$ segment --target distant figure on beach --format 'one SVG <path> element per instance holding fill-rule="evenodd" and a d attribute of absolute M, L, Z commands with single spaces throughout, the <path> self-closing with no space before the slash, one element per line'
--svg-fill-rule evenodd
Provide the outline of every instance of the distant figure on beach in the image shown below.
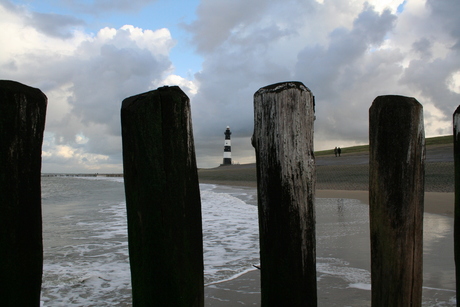
<path fill-rule="evenodd" d="M 338 149 L 336 146 L 334 149 L 334 153 L 337 158 L 338 151 Z"/>
<path fill-rule="evenodd" d="M 337 149 L 338 156 L 340 157 L 341 153 L 341 149 L 339 146 Z"/>

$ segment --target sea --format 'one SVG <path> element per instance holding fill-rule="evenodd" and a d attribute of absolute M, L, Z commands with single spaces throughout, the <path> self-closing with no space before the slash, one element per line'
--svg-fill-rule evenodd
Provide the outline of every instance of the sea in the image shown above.
<path fill-rule="evenodd" d="M 126 208 L 123 179 L 118 177 L 91 177 L 51 176 L 42 178 L 42 200 L 44 259 L 41 306 L 132 306 L 127 231 Z M 361 302 L 362 306 L 370 305 L 370 253 L 368 207 L 357 200 L 318 198 L 316 204 L 318 306 L 355 306 L 352 302 Z M 255 188 L 200 184 L 202 211 L 205 285 L 208 286 L 237 278 L 243 274 L 256 269 L 253 265 L 259 265 L 259 253 L 257 203 L 257 192 Z M 424 213 L 424 263 L 423 306 L 456 306 L 453 249 L 453 217 Z M 353 296 L 349 303 L 342 298 Z M 335 296 L 341 301 L 333 302 Z"/>

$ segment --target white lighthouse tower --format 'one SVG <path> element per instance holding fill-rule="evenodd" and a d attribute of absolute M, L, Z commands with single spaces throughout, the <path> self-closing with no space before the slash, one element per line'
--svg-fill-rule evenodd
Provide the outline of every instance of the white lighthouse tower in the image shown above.
<path fill-rule="evenodd" d="M 231 155 L 231 142 L 230 137 L 231 133 L 230 128 L 228 125 L 224 134 L 225 136 L 224 146 L 223 161 L 223 165 L 230 165 L 232 164 Z"/>

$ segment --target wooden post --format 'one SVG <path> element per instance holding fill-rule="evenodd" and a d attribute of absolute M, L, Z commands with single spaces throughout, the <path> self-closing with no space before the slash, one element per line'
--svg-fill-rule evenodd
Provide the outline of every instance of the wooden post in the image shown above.
<path fill-rule="evenodd" d="M 38 89 L 27 86 L 17 82 L 1 80 L 0 85 L 0 220 L 0 300 L 3 306 L 40 306 L 40 300 L 43 260 L 41 197 L 41 154 L 47 102 L 46 96 Z"/>
<path fill-rule="evenodd" d="M 460 105 L 456 110 L 453 115 L 453 126 L 454 148 L 454 158 L 455 180 L 455 204 L 454 227 L 454 249 L 456 280 L 457 306 L 460 306 Z"/>
<path fill-rule="evenodd" d="M 315 162 L 313 149 L 314 97 L 309 89 L 299 82 L 287 82 L 275 84 L 259 89 L 254 95 L 254 132 L 252 143 L 256 151 L 260 245 L 261 277 L 261 294 L 262 306 L 317 306 L 315 219 L 314 201 L 315 185 Z"/>
<path fill-rule="evenodd" d="M 425 142 L 423 120 L 423 109 L 416 99 L 402 96 L 379 96 L 374 101 L 369 111 L 370 123 L 370 189 L 369 194 L 370 210 L 371 260 L 372 296 L 372 306 L 421 306 L 422 292 L 422 265 L 424 186 Z"/>
<path fill-rule="evenodd" d="M 121 112 L 125 190 L 127 207 L 129 248 L 133 297 L 133 306 L 204 306 L 203 251 L 201 213 L 201 203 L 192 129 L 189 98 L 179 87 L 165 87 L 125 99 L 122 104 Z"/>

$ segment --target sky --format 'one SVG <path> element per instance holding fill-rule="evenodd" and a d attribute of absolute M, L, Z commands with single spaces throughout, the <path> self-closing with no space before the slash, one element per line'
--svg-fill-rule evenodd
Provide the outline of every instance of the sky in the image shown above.
<path fill-rule="evenodd" d="M 376 97 L 382 95 L 402 95 L 416 98 L 423 105 L 426 137 L 452 134 L 452 116 L 460 101 L 460 0 L 446 0 L 202 0 L 172 1 L 164 0 L 0 0 L 0 79 L 17 81 L 42 90 L 48 98 L 47 116 L 42 152 L 42 173 L 102 173 L 123 172 L 120 112 L 122 99 L 167 85 L 177 85 L 190 97 L 197 167 L 215 167 L 222 163 L 225 128 L 231 126 L 233 163 L 255 163 L 255 153 L 250 141 L 254 128 L 253 95 L 257 90 L 270 84 L 287 81 L 300 81 L 312 91 L 316 101 L 315 150 L 368 144 L 369 108 Z"/>

